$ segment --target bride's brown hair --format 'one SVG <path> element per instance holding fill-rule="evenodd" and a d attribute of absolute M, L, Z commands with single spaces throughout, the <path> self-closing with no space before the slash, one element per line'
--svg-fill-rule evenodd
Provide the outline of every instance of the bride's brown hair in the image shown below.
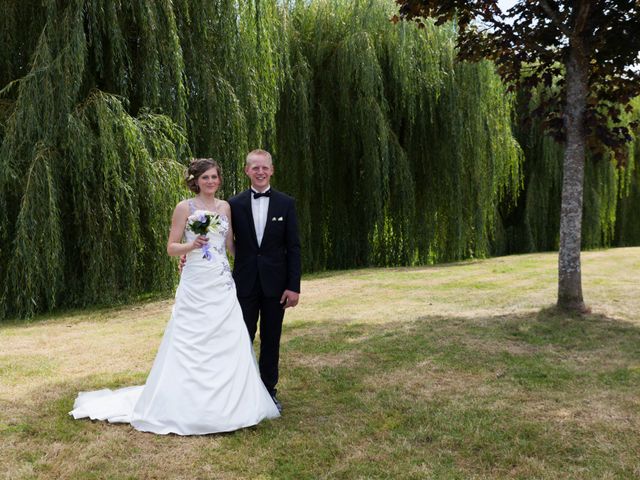
<path fill-rule="evenodd" d="M 188 188 L 195 193 L 199 193 L 199 188 L 197 182 L 198 178 L 205 172 L 211 168 L 215 168 L 220 179 L 221 184 L 222 186 L 222 171 L 220 165 L 214 160 L 210 158 L 192 158 L 185 174 L 185 180 Z"/>

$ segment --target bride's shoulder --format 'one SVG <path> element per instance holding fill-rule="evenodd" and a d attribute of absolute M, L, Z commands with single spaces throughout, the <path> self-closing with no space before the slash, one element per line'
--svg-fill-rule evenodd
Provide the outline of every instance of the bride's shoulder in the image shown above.
<path fill-rule="evenodd" d="M 190 208 L 189 201 L 190 200 L 186 199 L 179 202 L 176 206 L 173 212 L 172 219 L 173 224 L 180 228 L 186 223 L 188 218 L 190 214 Z"/>
<path fill-rule="evenodd" d="M 191 204 L 192 200 L 190 199 L 184 199 L 179 202 L 176 206 L 174 211 L 176 212 L 183 213 L 189 213 L 191 209 Z"/>
<path fill-rule="evenodd" d="M 224 200 L 220 199 L 219 208 L 220 211 L 228 215 L 230 215 L 231 211 L 230 203 Z"/>

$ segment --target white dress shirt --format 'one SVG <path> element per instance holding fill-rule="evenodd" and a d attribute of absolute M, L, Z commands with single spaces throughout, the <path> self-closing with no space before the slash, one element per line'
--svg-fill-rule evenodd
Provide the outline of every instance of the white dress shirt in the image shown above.
<path fill-rule="evenodd" d="M 258 244 L 260 247 L 264 233 L 264 231 L 266 226 L 270 197 L 262 197 L 255 199 L 253 195 L 254 190 L 252 187 L 251 192 L 251 205 L 255 230 Z M 270 190 L 270 186 L 265 189 L 265 191 Z"/>

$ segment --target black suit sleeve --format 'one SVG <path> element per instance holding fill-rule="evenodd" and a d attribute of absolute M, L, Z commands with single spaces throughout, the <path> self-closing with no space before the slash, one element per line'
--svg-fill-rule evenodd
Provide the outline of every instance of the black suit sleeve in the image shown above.
<path fill-rule="evenodd" d="M 299 237 L 298 224 L 295 206 L 295 201 L 291 198 L 289 210 L 290 210 L 287 216 L 286 237 L 287 278 L 286 289 L 299 293 L 300 291 L 301 267 L 301 249 Z"/>

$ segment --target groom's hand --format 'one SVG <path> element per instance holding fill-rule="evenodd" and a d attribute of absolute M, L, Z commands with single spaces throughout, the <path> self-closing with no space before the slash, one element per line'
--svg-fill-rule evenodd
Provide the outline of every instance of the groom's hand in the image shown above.
<path fill-rule="evenodd" d="M 299 293 L 289 290 L 285 290 L 281 298 L 280 303 L 283 307 L 285 309 L 292 307 L 294 307 L 298 304 L 299 298 Z"/>

